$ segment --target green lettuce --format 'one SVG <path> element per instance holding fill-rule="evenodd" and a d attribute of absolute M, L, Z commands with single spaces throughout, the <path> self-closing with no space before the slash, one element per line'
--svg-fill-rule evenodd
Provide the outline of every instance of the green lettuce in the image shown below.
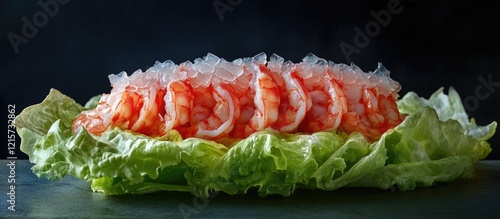
<path fill-rule="evenodd" d="M 485 158 L 492 150 L 486 140 L 492 137 L 496 129 L 496 122 L 483 126 L 477 126 L 474 120 L 469 120 L 456 91 L 451 88 L 447 96 L 441 88 L 428 99 L 422 98 L 411 91 L 397 102 L 401 112 L 407 114 L 405 120 L 395 128 L 384 133 L 377 142 L 369 142 L 360 133 L 320 132 L 312 134 L 287 134 L 268 129 L 253 134 L 247 138 L 234 143 L 231 147 L 212 141 L 195 138 L 183 139 L 177 131 L 173 130 L 162 136 L 154 138 L 116 128 L 108 130 L 99 136 L 93 135 L 84 130 L 74 134 L 71 129 L 72 120 L 82 111 L 96 106 L 98 98 L 93 98 L 83 107 L 70 98 L 53 89 L 42 103 L 28 107 L 14 121 L 21 139 L 21 150 L 28 155 L 33 164 L 32 171 L 39 177 L 57 180 L 69 175 L 88 181 L 93 190 L 112 195 L 127 194 L 141 194 L 159 191 L 182 191 L 206 198 L 212 191 L 220 191 L 230 194 L 244 194 L 254 189 L 262 196 L 273 194 L 289 196 L 297 189 L 313 189 L 332 190 L 344 187 L 372 187 L 385 189 L 397 187 L 401 190 L 410 190 L 420 186 L 430 186 L 438 182 L 448 182 L 468 175 L 478 161 Z"/>

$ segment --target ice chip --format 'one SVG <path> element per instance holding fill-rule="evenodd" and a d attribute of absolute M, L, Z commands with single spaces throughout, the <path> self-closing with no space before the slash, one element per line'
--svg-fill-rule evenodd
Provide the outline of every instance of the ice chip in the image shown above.
<path fill-rule="evenodd" d="M 146 77 L 148 80 L 157 81 L 159 79 L 159 75 L 160 75 L 159 71 L 156 71 L 156 69 L 152 67 L 150 68 L 145 72 L 146 76 Z"/>
<path fill-rule="evenodd" d="M 207 64 L 209 63 L 204 62 L 202 63 L 200 63 L 197 67 L 196 65 L 196 70 L 204 74 L 209 74 L 213 73 L 215 69 L 214 66 Z"/>
<path fill-rule="evenodd" d="M 162 87 L 167 87 L 168 83 L 171 81 L 168 74 L 160 74 L 159 77 L 159 82 Z"/>
<path fill-rule="evenodd" d="M 313 68 L 307 67 L 303 68 L 299 70 L 299 75 L 304 79 L 309 79 L 313 74 Z"/>
<path fill-rule="evenodd" d="M 163 68 L 163 67 L 165 64 L 158 61 L 156 61 L 154 65 L 153 66 L 153 67 L 158 68 Z"/>
<path fill-rule="evenodd" d="M 236 65 L 234 65 L 232 64 L 230 69 L 232 73 L 233 74 L 237 77 L 241 76 L 243 73 L 243 67 Z"/>
<path fill-rule="evenodd" d="M 228 81 L 229 82 L 233 81 L 243 73 L 243 68 L 240 66 L 236 65 L 231 62 L 228 62 L 224 60 L 221 60 L 221 61 L 216 69 L 214 74 L 218 77 L 224 81 Z"/>
<path fill-rule="evenodd" d="M 339 78 L 341 78 L 344 83 L 348 84 L 353 83 L 354 79 L 354 72 L 350 66 L 346 64 L 342 63 L 338 64 L 334 66 L 333 70 Z"/>
<path fill-rule="evenodd" d="M 352 62 L 351 62 L 350 66 L 351 70 L 355 73 L 360 73 L 358 72 L 362 71 L 357 65 Z"/>
<path fill-rule="evenodd" d="M 162 63 L 160 63 L 162 66 L 171 68 L 171 67 L 175 66 L 175 63 L 173 61 L 169 60 L 166 61 Z"/>
<path fill-rule="evenodd" d="M 317 65 L 322 66 L 326 66 L 328 65 L 328 61 L 327 60 L 322 58 L 318 58 L 316 62 Z"/>
<path fill-rule="evenodd" d="M 142 74 L 143 73 L 142 69 L 137 69 L 136 72 L 135 70 L 131 76 L 134 75 L 138 74 Z"/>
<path fill-rule="evenodd" d="M 284 58 L 274 53 L 270 56 L 270 61 L 279 62 L 277 63 L 282 63 L 284 62 Z"/>
<path fill-rule="evenodd" d="M 311 64 L 316 64 L 316 63 L 318 59 L 318 57 L 312 53 L 307 54 L 302 60 L 305 63 L 309 64 L 313 65 Z"/>
<path fill-rule="evenodd" d="M 341 63 L 335 66 L 341 71 L 347 71 L 347 70 L 349 67 L 347 64 Z"/>
<path fill-rule="evenodd" d="M 196 58 L 194 61 L 194 64 L 195 66 L 199 63 L 203 62 L 204 60 L 200 58 Z"/>
<path fill-rule="evenodd" d="M 265 64 L 267 60 L 267 57 L 265 53 L 263 52 L 262 52 L 258 54 L 253 57 L 252 60 L 257 64 Z"/>
<path fill-rule="evenodd" d="M 184 70 L 184 71 L 196 69 L 195 65 L 190 61 L 186 61 L 184 62 L 179 65 L 180 69 Z"/>
<path fill-rule="evenodd" d="M 212 75 L 214 74 L 208 73 L 201 73 L 201 72 L 197 74 L 196 77 L 191 78 L 190 81 L 192 86 L 196 88 L 197 87 L 208 87 L 212 80 Z"/>
<path fill-rule="evenodd" d="M 208 53 L 204 58 L 205 61 L 209 63 L 219 64 L 218 63 L 220 62 L 220 58 L 215 55 L 211 53 Z"/>
<path fill-rule="evenodd" d="M 343 73 L 340 71 L 339 71 L 337 66 L 334 62 L 330 61 L 328 61 L 328 67 L 327 74 L 332 78 L 338 81 L 342 81 L 343 77 Z"/>
<path fill-rule="evenodd" d="M 210 73 L 214 72 L 214 65 L 210 65 L 210 64 L 202 60 L 201 61 L 195 60 L 195 61 L 194 65 L 196 70 L 204 74 L 212 74 Z"/>
<path fill-rule="evenodd" d="M 186 72 L 188 78 L 193 78 L 195 77 L 200 73 L 194 69 L 187 69 Z"/>
<path fill-rule="evenodd" d="M 129 82 L 127 73 L 124 71 L 123 71 L 116 75 L 114 74 L 109 75 L 108 77 L 110 82 L 113 87 L 123 87 L 127 86 Z"/>
<path fill-rule="evenodd" d="M 170 60 L 168 60 L 162 63 L 157 61 L 153 67 L 162 74 L 170 74 L 175 71 L 176 67 L 175 63 Z"/>
<path fill-rule="evenodd" d="M 386 69 L 384 65 L 380 62 L 378 62 L 378 66 L 376 70 L 372 73 L 375 75 L 383 77 L 389 77 L 390 75 L 390 71 Z"/>
<path fill-rule="evenodd" d="M 240 58 L 233 60 L 233 63 L 240 66 L 243 64 L 243 60 Z"/>
<path fill-rule="evenodd" d="M 132 82 L 141 80 L 143 76 L 142 74 L 142 70 L 140 69 L 139 69 L 135 71 L 129 76 L 129 80 Z"/>
<path fill-rule="evenodd" d="M 171 73 L 170 80 L 173 81 L 183 81 L 187 79 L 187 72 L 185 71 L 177 71 L 172 74 Z"/>
<path fill-rule="evenodd" d="M 267 67 L 272 71 L 277 72 L 281 72 L 282 64 L 284 61 L 284 59 L 278 55 L 274 53 L 270 56 L 270 61 L 268 62 Z"/>
<path fill-rule="evenodd" d="M 157 60 L 153 66 L 148 68 L 146 71 L 147 72 L 156 72 L 160 71 L 158 69 L 162 68 L 162 65 L 164 65 L 160 62 L 158 61 Z"/>
<path fill-rule="evenodd" d="M 148 82 L 148 81 L 145 76 L 141 69 L 138 69 L 128 77 L 129 81 L 130 81 L 129 83 L 134 86 L 141 87 L 147 86 Z"/>
<path fill-rule="evenodd" d="M 252 58 L 248 57 L 244 57 L 243 59 L 242 57 L 242 62 L 246 65 L 250 65 L 252 62 Z"/>

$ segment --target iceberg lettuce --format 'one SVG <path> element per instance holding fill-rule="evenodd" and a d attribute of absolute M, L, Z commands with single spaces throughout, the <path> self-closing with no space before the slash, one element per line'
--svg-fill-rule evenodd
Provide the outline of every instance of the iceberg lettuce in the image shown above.
<path fill-rule="evenodd" d="M 451 88 L 447 96 L 441 88 L 428 99 L 422 98 L 411 91 L 398 101 L 398 109 L 408 115 L 401 124 L 383 134 L 378 141 L 369 142 L 359 133 L 326 132 L 287 134 L 268 129 L 255 133 L 244 139 L 235 141 L 231 147 L 212 141 L 195 138 L 183 139 L 175 129 L 163 136 L 154 138 L 116 128 L 108 130 L 99 136 L 91 134 L 83 129 L 74 135 L 71 129 L 72 120 L 82 111 L 96 106 L 96 98 L 91 99 L 84 107 L 53 88 L 42 103 L 28 107 L 14 121 L 21 139 L 21 150 L 28 155 L 33 164 L 32 171 L 39 177 L 57 180 L 69 175 L 88 181 L 91 185 L 92 190 L 112 195 L 149 193 L 159 191 L 182 191 L 206 198 L 212 191 L 220 191 L 230 194 L 244 194 L 253 188 L 262 196 L 273 194 L 289 196 L 297 189 L 313 189 L 332 190 L 344 187 L 372 187 L 386 189 L 396 186 L 401 190 L 410 190 L 420 186 L 430 186 L 438 182 L 448 182 L 468 175 L 479 160 L 485 158 L 492 150 L 487 140 L 492 137 L 496 129 L 496 122 L 483 126 L 477 126 L 474 120 L 469 120 L 457 92 Z"/>

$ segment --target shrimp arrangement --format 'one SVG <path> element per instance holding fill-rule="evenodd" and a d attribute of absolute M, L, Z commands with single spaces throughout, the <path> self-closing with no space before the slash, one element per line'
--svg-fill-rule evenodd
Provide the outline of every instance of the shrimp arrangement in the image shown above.
<path fill-rule="evenodd" d="M 403 116 L 399 113 L 396 102 L 401 85 L 389 77 L 389 72 L 380 64 L 374 72 L 365 73 L 354 65 L 336 64 L 309 54 L 299 63 L 292 63 L 275 54 L 268 59 L 264 52 L 250 58 L 241 58 L 230 62 L 209 53 L 206 57 L 176 65 L 172 61 L 158 62 L 143 73 L 140 69 L 129 76 L 124 72 L 109 76 L 112 87 L 111 92 L 102 96 L 96 108 L 83 112 L 74 119 L 72 131 L 77 132 L 82 128 L 93 134 L 99 135 L 110 127 L 117 127 L 151 136 L 160 136 L 175 128 L 184 138 L 195 137 L 216 140 L 222 138 L 245 138 L 254 133 L 264 129 L 271 128 L 281 132 L 292 133 L 298 132 L 309 133 L 340 130 L 347 133 L 360 132 L 369 140 L 376 140 L 385 132 L 402 122 Z"/>

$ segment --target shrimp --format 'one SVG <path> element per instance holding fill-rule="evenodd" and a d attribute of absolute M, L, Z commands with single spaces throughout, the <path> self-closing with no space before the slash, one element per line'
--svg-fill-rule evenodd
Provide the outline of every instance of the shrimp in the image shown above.
<path fill-rule="evenodd" d="M 102 96 L 100 101 L 95 109 L 84 111 L 77 116 L 74 120 L 72 124 L 72 128 L 74 135 L 81 131 L 82 128 L 84 128 L 91 133 L 99 134 L 105 131 L 111 124 L 110 122 L 104 122 L 102 115 L 107 115 L 113 113 L 108 105 L 102 100 L 108 98 L 109 94 Z"/>
<path fill-rule="evenodd" d="M 166 131 L 177 128 L 179 125 L 183 125 L 189 122 L 189 117 L 193 108 L 193 95 L 191 87 L 182 81 L 171 81 L 167 86 L 167 90 L 166 94 L 164 98 L 165 104 L 165 112 L 166 112 L 164 117 L 165 121 L 165 129 Z"/>
<path fill-rule="evenodd" d="M 279 90 L 276 84 L 272 78 L 265 70 L 269 71 L 264 66 L 260 66 L 260 70 L 257 74 L 257 79 L 255 82 L 255 92 L 254 103 L 256 107 L 255 114 L 250 120 L 250 122 L 245 131 L 245 135 L 248 135 L 256 131 L 262 130 L 266 128 L 275 122 L 278 118 L 278 112 L 279 108 L 280 100 Z"/>
<path fill-rule="evenodd" d="M 378 94 L 374 88 L 357 88 L 353 89 L 351 88 L 346 92 L 350 98 L 350 102 L 347 113 L 345 113 L 342 119 L 342 129 L 349 133 L 357 131 L 363 133 L 368 139 L 373 140 L 377 139 L 384 132 L 400 123 L 403 119 L 397 108 L 396 102 L 391 95 L 387 96 Z M 356 101 L 353 99 L 359 99 Z"/>
<path fill-rule="evenodd" d="M 143 102 L 139 112 L 138 113 L 138 118 L 128 129 L 132 131 L 138 132 L 150 136 L 154 136 L 161 135 L 165 134 L 165 129 L 162 116 L 165 114 L 165 109 L 163 97 L 165 96 L 165 89 L 158 89 L 158 87 L 147 87 L 149 88 L 141 89 Z"/>
<path fill-rule="evenodd" d="M 238 59 L 229 62 L 210 53 L 202 59 L 197 59 L 192 63 L 188 61 L 177 65 L 170 61 L 159 63 L 145 72 L 138 70 L 129 77 L 125 72 L 108 77 L 113 87 L 110 94 L 105 94 L 95 109 L 83 112 L 75 118 L 72 127 L 75 133 L 84 128 L 97 135 L 105 131 L 111 126 L 144 134 L 150 136 L 164 135 L 169 131 L 175 129 L 185 138 L 196 137 L 218 141 L 227 138 L 245 138 L 254 133 L 267 128 L 289 133 L 298 131 L 312 133 L 320 131 L 343 131 L 347 133 L 360 132 L 370 140 L 378 139 L 383 133 L 399 124 L 404 119 L 397 109 L 396 100 L 400 85 L 389 77 L 389 71 L 380 64 L 374 72 L 365 73 L 355 65 L 336 64 L 310 54 L 305 57 L 301 63 L 295 64 L 273 54 L 268 61 L 266 55 L 262 53 L 251 58 Z"/>
<path fill-rule="evenodd" d="M 164 102 L 161 98 L 165 95 L 165 91 L 156 87 L 145 88 L 139 88 L 132 86 L 126 86 L 122 92 L 113 92 L 107 95 L 103 95 L 97 107 L 94 109 L 82 112 L 73 122 L 73 130 L 79 131 L 81 127 L 85 127 L 90 133 L 99 134 L 103 132 L 112 124 L 117 127 L 142 133 L 150 136 L 163 134 L 164 128 L 162 124 L 164 111 Z"/>
<path fill-rule="evenodd" d="M 206 89 L 196 92 L 194 96 L 193 109 L 191 113 L 190 125 L 187 127 L 180 127 L 179 130 L 183 137 L 195 137 L 213 139 L 223 137 L 227 137 L 233 128 L 236 120 L 240 116 L 239 102 L 231 87 L 226 84 L 221 84 L 217 86 L 212 85 Z"/>
<path fill-rule="evenodd" d="M 343 114 L 347 111 L 347 101 L 344 92 L 335 80 L 325 76 L 324 84 L 317 86 L 316 85 L 314 90 L 310 91 L 313 106 L 307 113 L 305 118 L 299 127 L 299 130 L 311 133 L 329 130 L 336 130 L 339 126 L 341 122 Z"/>
<path fill-rule="evenodd" d="M 309 111 L 312 106 L 311 98 L 309 92 L 305 89 L 304 84 L 294 66 L 283 73 L 284 85 L 280 86 L 282 88 L 281 93 L 278 120 L 271 126 L 275 129 L 282 132 L 294 132 L 303 120 L 305 116 L 307 111 Z"/>
<path fill-rule="evenodd" d="M 264 65 L 260 65 L 256 70 L 253 75 L 254 76 L 248 90 L 241 95 L 243 95 L 240 99 L 241 113 L 234 130 L 231 134 L 236 137 L 244 138 L 255 132 L 265 129 L 275 122 L 278 118 L 278 113 L 280 101 L 280 95 L 278 87 L 269 73 L 270 71 Z"/>

